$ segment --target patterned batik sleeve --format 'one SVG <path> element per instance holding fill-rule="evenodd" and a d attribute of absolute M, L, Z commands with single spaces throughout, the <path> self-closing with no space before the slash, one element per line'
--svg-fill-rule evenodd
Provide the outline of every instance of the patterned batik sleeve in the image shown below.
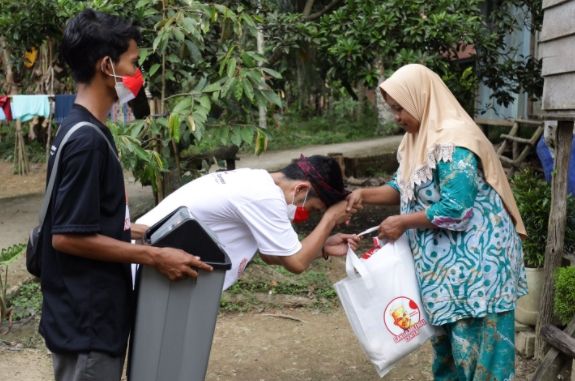
<path fill-rule="evenodd" d="M 448 162 L 438 162 L 436 168 L 436 178 L 439 184 L 440 193 L 440 197 L 439 201 L 431 205 L 426 211 L 426 217 L 435 225 L 440 228 L 457 231 L 464 231 L 473 215 L 473 207 L 478 190 L 477 182 L 478 170 L 478 165 L 476 156 L 470 151 L 464 148 L 456 147 L 453 153 L 452 160 Z"/>
<path fill-rule="evenodd" d="M 386 183 L 386 185 L 390 186 L 396 190 L 398 192 L 400 192 L 399 185 L 398 187 L 397 180 L 397 172 L 396 172 L 391 179 L 391 180 Z"/>

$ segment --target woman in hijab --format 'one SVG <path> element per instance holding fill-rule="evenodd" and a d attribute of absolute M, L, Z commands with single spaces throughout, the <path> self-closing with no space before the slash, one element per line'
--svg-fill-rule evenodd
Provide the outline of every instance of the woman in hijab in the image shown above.
<path fill-rule="evenodd" d="M 527 292 L 521 241 L 526 232 L 504 171 L 492 145 L 436 73 L 418 63 L 402 67 L 380 85 L 380 90 L 395 115 L 395 119 L 406 132 L 398 150 L 399 167 L 393 179 L 381 187 L 358 189 L 348 196 L 348 207 L 360 207 L 364 204 L 400 205 L 400 214 L 386 218 L 379 226 L 379 237 L 385 240 L 395 240 L 406 232 L 413 253 L 424 306 L 431 324 L 442 327 L 446 334 L 433 339 L 434 356 L 433 371 L 435 380 L 511 380 L 514 375 L 514 313 L 516 300 Z"/>

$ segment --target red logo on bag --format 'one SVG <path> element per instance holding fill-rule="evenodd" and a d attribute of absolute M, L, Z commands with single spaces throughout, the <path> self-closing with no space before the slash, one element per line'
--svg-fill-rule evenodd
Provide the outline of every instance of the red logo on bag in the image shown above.
<path fill-rule="evenodd" d="M 427 324 L 426 320 L 421 318 L 421 312 L 419 307 L 415 301 L 409 298 L 401 296 L 394 299 L 386 306 L 383 318 L 387 329 L 394 337 L 394 342 L 397 343 L 403 341 L 408 342 L 419 334 L 420 329 Z"/>
<path fill-rule="evenodd" d="M 362 254 L 360 258 L 364 260 L 366 260 L 370 258 L 375 252 L 381 249 L 381 241 L 377 238 L 379 237 L 373 237 L 373 244 L 371 248 Z"/>
<path fill-rule="evenodd" d="M 243 258 L 238 267 L 238 269 L 237 274 L 239 278 L 245 270 L 246 267 L 248 263 L 248 259 L 247 258 Z"/>

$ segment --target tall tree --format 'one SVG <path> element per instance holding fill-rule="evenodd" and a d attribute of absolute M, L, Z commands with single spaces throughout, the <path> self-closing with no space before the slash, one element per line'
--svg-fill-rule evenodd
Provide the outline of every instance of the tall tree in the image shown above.
<path fill-rule="evenodd" d="M 525 25 L 532 31 L 539 30 L 541 23 L 541 0 L 513 0 L 486 1 L 478 0 L 439 0 L 435 1 L 417 0 L 344 0 L 324 3 L 320 9 L 329 9 L 317 19 L 312 19 L 298 12 L 280 13 L 268 18 L 269 24 L 270 42 L 274 42 L 271 62 L 282 54 L 289 59 L 289 54 L 304 46 L 313 48 L 316 52 L 314 66 L 328 84 L 340 83 L 354 99 L 357 86 L 362 83 L 373 89 L 384 75 L 409 62 L 423 63 L 440 73 L 468 110 L 472 107 L 473 94 L 479 81 L 493 89 L 497 102 L 506 106 L 514 100 L 513 93 L 526 90 L 532 97 L 538 97 L 541 92 L 540 62 L 532 56 L 525 57 L 516 54 L 515 47 L 508 44 L 506 38 L 510 32 Z M 467 47 L 473 47 L 470 59 L 460 61 L 460 53 Z"/>

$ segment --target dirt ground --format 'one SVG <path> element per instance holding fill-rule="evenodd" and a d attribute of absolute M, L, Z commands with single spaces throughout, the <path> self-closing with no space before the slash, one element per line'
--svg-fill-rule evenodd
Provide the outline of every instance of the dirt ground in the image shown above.
<path fill-rule="evenodd" d="M 211 381 L 264 381 L 268 380 L 287 381 L 299 380 L 322 381 L 332 380 L 345 381 L 367 381 L 380 379 L 373 367 L 359 347 L 341 308 L 336 308 L 326 313 L 303 308 L 295 309 L 285 308 L 247 313 L 219 313 L 206 380 Z M 0 248 L 25 241 L 29 230 L 35 223 L 44 184 L 44 169 L 38 165 L 29 176 L 16 176 L 11 174 L 11 166 L 0 161 Z M 9 333 L 4 333 L 5 326 L 0 328 L 0 379 L 8 381 L 43 381 L 52 379 L 50 355 L 37 333 L 37 319 L 15 325 Z M 400 381 L 413 380 L 431 380 L 431 347 L 427 344 L 401 361 L 384 379 Z M 21 258 L 9 268 L 9 288 L 13 289 L 28 277 Z M 130 201 L 151 198 L 149 191 L 130 181 L 127 185 Z M 517 357 L 517 381 L 527 380 L 527 375 L 534 370 L 533 362 Z M 334 263 L 334 267 L 340 266 L 340 273 L 344 266 L 343 260 L 337 259 L 340 263 Z"/>

